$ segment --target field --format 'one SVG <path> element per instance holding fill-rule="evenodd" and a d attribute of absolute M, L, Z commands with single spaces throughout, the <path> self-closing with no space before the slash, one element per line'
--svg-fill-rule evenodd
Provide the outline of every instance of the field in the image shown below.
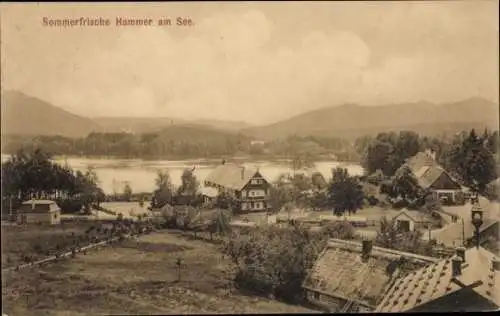
<path fill-rule="evenodd" d="M 48 255 L 48 252 L 54 251 L 57 245 L 71 245 L 76 236 L 84 235 L 86 229 L 96 224 L 92 222 L 72 222 L 64 223 L 62 225 L 54 226 L 30 224 L 31 225 L 10 225 L 2 226 L 2 240 L 1 244 L 2 248 L 2 268 L 15 265 L 24 261 L 24 256 L 32 256 L 35 258 L 40 258 Z"/>
<path fill-rule="evenodd" d="M 235 289 L 232 284 L 234 269 L 227 258 L 223 258 L 214 245 L 209 243 L 166 232 L 158 232 L 97 251 L 55 263 L 51 265 L 2 275 L 2 292 L 4 313 L 11 315 L 70 315 L 121 314 L 171 314 L 206 313 L 306 313 L 315 311 L 303 307 L 289 305 L 269 299 L 247 296 Z M 176 263 L 177 258 L 182 258 L 181 277 L 179 282 Z"/>

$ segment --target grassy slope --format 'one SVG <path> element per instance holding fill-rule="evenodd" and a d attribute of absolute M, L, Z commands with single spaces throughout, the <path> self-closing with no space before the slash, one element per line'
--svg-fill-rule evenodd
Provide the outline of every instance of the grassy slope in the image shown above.
<path fill-rule="evenodd" d="M 282 313 L 313 312 L 305 308 L 288 305 L 267 299 L 245 296 L 232 287 L 233 270 L 229 261 L 223 258 L 214 245 L 194 240 L 187 240 L 182 237 L 167 233 L 156 233 L 141 237 L 141 241 L 131 241 L 67 261 L 27 271 L 20 274 L 12 274 L 3 276 L 3 303 L 5 313 L 13 315 L 70 315 L 121 314 L 168 314 L 201 313 Z M 185 266 L 182 270 L 182 281 L 177 282 L 177 271 L 174 264 L 178 257 L 182 258 Z M 29 293 L 29 299 L 24 297 Z"/>

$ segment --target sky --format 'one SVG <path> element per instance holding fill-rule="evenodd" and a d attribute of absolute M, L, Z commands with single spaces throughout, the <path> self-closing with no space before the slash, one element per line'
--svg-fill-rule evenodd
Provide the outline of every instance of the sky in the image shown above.
<path fill-rule="evenodd" d="M 21 91 L 48 101 L 73 113 L 88 116 L 111 116 L 172 117 L 194 119 L 240 120 L 255 124 L 266 124 L 320 108 L 350 103 L 374 106 L 384 104 L 425 101 L 437 103 L 451 102 L 479 96 L 498 103 L 499 89 L 499 28 L 498 1 L 479 1 L 353 2 L 252 2 L 241 3 L 223 2 L 71 4 L 0 4 L 2 89 Z M 111 25 L 100 27 L 50 27 L 42 25 L 43 17 L 53 19 L 89 17 L 110 19 Z M 152 18 L 153 26 L 115 26 L 116 17 L 127 18 Z M 176 17 L 190 18 L 192 26 L 175 26 Z M 156 20 L 169 17 L 175 25 L 158 27 Z"/>

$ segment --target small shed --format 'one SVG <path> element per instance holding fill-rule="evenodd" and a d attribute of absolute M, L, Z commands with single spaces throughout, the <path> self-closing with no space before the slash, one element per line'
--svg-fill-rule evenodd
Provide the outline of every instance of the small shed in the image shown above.
<path fill-rule="evenodd" d="M 60 224 L 61 218 L 61 211 L 59 207 L 55 201 L 49 200 L 28 200 L 30 201 L 23 202 L 18 212 L 20 217 L 19 220 L 22 223 L 41 223 L 55 225 Z"/>
<path fill-rule="evenodd" d="M 411 211 L 404 209 L 397 214 L 392 218 L 393 223 L 395 227 L 399 230 L 407 232 L 411 231 L 428 226 L 432 222 L 421 212 L 415 211 Z"/>
<path fill-rule="evenodd" d="M 215 202 L 217 198 L 218 194 L 218 190 L 214 188 L 210 187 L 202 187 L 200 190 L 203 197 L 203 201 L 206 203 Z"/>

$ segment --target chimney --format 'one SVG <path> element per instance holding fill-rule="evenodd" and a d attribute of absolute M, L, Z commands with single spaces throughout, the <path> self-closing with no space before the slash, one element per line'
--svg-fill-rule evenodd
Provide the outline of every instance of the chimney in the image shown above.
<path fill-rule="evenodd" d="M 224 165 L 226 164 L 226 160 L 224 159 L 222 159 L 221 164 Z"/>
<path fill-rule="evenodd" d="M 245 167 L 243 165 L 241 168 L 241 179 L 245 179 L 244 178 Z"/>
<path fill-rule="evenodd" d="M 457 277 L 461 275 L 462 261 L 462 260 L 460 257 L 455 255 L 451 260 L 452 264 L 452 277 Z"/>
<path fill-rule="evenodd" d="M 370 255 L 372 248 L 372 241 L 370 240 L 363 240 L 362 243 L 362 257 L 363 259 L 367 259 Z"/>
<path fill-rule="evenodd" d="M 456 249 L 456 255 L 461 258 L 463 263 L 467 262 L 466 261 L 465 254 L 466 249 L 465 248 L 461 246 Z"/>
<path fill-rule="evenodd" d="M 436 159 L 436 152 L 432 149 L 427 149 L 426 148 L 425 153 L 434 160 Z"/>
<path fill-rule="evenodd" d="M 492 265 L 491 267 L 493 271 L 500 271 L 500 260 L 499 260 L 496 258 L 495 257 L 492 261 Z"/>

